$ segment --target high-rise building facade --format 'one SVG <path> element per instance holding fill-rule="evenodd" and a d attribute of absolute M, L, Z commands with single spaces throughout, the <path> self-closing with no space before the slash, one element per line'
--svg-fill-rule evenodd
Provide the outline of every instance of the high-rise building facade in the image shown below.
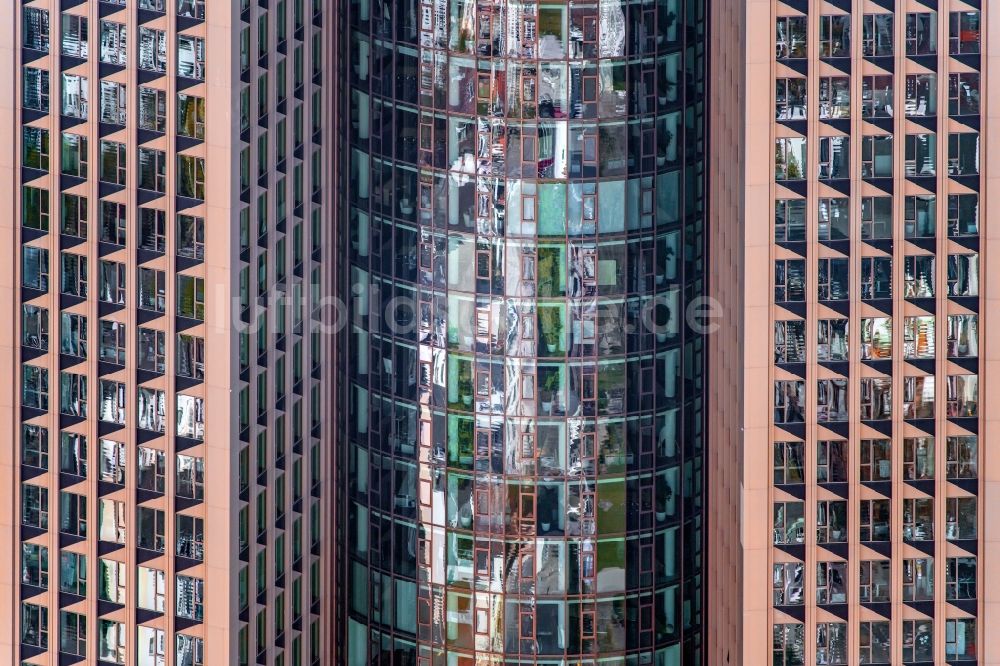
<path fill-rule="evenodd" d="M 0 273 L 4 326 L 0 338 L 4 385 L 0 390 L 2 531 L 0 535 L 0 663 L 33 666 L 80 663 L 155 666 L 320 664 L 329 644 L 324 613 L 325 504 L 332 496 L 323 471 L 329 455 L 321 446 L 323 351 L 313 307 L 326 270 L 323 205 L 326 45 L 323 26 L 333 19 L 319 0 L 34 0 L 5 3 L 0 11 L 2 179 Z"/>
<path fill-rule="evenodd" d="M 338 189 L 338 285 L 350 304 L 337 367 L 338 543 L 338 664 L 584 663 L 698 664 L 703 642 L 703 339 L 685 319 L 704 289 L 704 235 L 706 16 L 709 2 L 668 0 L 582 2 L 497 0 L 350 1 L 343 7 L 338 116 L 343 120 Z"/>
<path fill-rule="evenodd" d="M 996 572 L 996 528 L 990 525 L 996 462 L 990 460 L 989 361 L 997 356 L 988 334 L 990 276 L 988 272 L 991 198 L 986 137 L 995 125 L 989 114 L 987 23 L 996 24 L 994 7 L 982 2 L 749 0 L 738 54 L 746 92 L 738 135 L 745 144 L 739 201 L 730 201 L 744 234 L 734 255 L 741 267 L 728 282 L 740 295 L 732 310 L 742 357 L 729 368 L 742 408 L 739 443 L 720 431 L 710 434 L 709 443 L 737 453 L 740 546 L 731 550 L 729 581 L 738 582 L 742 637 L 731 633 L 733 651 L 746 664 L 892 664 L 997 663 L 990 573 Z"/>

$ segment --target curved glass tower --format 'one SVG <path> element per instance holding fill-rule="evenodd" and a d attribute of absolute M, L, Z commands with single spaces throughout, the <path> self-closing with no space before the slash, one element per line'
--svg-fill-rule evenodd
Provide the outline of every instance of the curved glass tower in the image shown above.
<path fill-rule="evenodd" d="M 700 664 L 702 613 L 702 339 L 686 326 L 685 311 L 703 291 L 704 3 L 694 0 L 520 2 L 516 0 L 355 0 L 346 7 L 344 124 L 342 243 L 347 256 L 338 278 L 350 303 L 350 321 L 341 341 L 339 448 L 343 481 L 338 511 L 345 556 L 338 566 L 345 664 L 474 664 L 519 663 Z"/>

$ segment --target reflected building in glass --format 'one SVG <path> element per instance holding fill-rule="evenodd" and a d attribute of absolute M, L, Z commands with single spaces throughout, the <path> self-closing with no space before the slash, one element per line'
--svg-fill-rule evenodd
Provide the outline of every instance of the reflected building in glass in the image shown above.
<path fill-rule="evenodd" d="M 588 663 L 699 664 L 702 647 L 703 340 L 685 324 L 685 311 L 703 290 L 705 2 L 687 1 L 519 2 L 515 0 L 354 0 L 344 7 L 338 99 L 345 147 L 334 160 L 339 166 L 341 264 L 334 282 L 349 300 L 349 323 L 338 341 L 336 434 L 339 468 L 338 664 Z"/>

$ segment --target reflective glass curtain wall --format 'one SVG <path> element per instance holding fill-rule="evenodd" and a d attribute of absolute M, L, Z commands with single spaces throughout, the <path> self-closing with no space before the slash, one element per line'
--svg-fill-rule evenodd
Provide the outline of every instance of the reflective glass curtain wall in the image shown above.
<path fill-rule="evenodd" d="M 351 313 L 339 347 L 347 360 L 339 390 L 342 469 L 342 630 L 347 664 L 465 664 L 484 658 L 507 663 L 552 663 L 598 657 L 619 664 L 700 664 L 702 609 L 702 339 L 686 325 L 685 311 L 703 291 L 704 3 L 694 0 L 520 2 L 512 0 L 353 0 L 346 8 L 344 151 L 341 276 Z"/>

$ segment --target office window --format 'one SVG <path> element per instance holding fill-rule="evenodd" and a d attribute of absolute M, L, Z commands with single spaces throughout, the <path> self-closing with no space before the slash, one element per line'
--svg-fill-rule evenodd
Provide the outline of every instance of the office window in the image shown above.
<path fill-rule="evenodd" d="M 47 309 L 39 306 L 24 304 L 22 308 L 22 346 L 43 350 L 47 350 L 49 341 L 49 313 Z"/>
<path fill-rule="evenodd" d="M 205 43 L 203 38 L 181 34 L 177 38 L 177 75 L 183 77 L 204 80 L 205 74 Z M 261 16 L 266 16 L 266 13 Z"/>
<path fill-rule="evenodd" d="M 47 470 L 49 465 L 48 438 L 48 429 L 42 426 L 31 424 L 22 424 L 21 437 L 21 464 L 28 466 Z"/>
<path fill-rule="evenodd" d="M 843 440 L 817 441 L 817 483 L 845 482 L 848 480 L 847 471 L 847 462 L 848 458 L 847 447 L 847 442 Z"/>
<path fill-rule="evenodd" d="M 818 179 L 834 179 L 849 178 L 850 156 L 850 138 L 845 136 L 836 136 L 832 137 L 819 137 L 819 150 Z"/>
<path fill-rule="evenodd" d="M 203 200 L 205 195 L 205 162 L 204 158 L 187 155 L 177 155 L 177 194 L 181 196 Z"/>
<path fill-rule="evenodd" d="M 904 237 L 909 238 L 933 238 L 936 234 L 936 195 L 906 195 L 904 199 Z"/>
<path fill-rule="evenodd" d="M 803 381 L 787 380 L 776 380 L 774 384 L 774 423 L 791 423 L 804 421 L 804 410 L 805 388 Z"/>
<path fill-rule="evenodd" d="M 117 185 L 126 185 L 126 148 L 125 144 L 106 140 L 100 140 L 101 165 L 100 180 Z"/>
<path fill-rule="evenodd" d="M 839 500 L 819 500 L 816 505 L 817 543 L 823 544 L 828 543 L 844 543 L 847 539 L 847 502 Z"/>
<path fill-rule="evenodd" d="M 165 515 L 163 511 L 147 507 L 139 506 L 136 510 L 136 520 L 138 535 L 137 546 L 144 549 L 159 552 L 164 552 L 165 546 Z"/>
<path fill-rule="evenodd" d="M 139 626 L 137 630 L 137 666 L 162 666 L 166 659 L 166 642 L 164 630 L 146 626 Z"/>
<path fill-rule="evenodd" d="M 881 196 L 861 197 L 861 236 L 863 240 L 876 239 L 892 239 L 892 198 Z"/>
<path fill-rule="evenodd" d="M 139 327 L 137 334 L 137 360 L 139 369 L 160 373 L 165 372 L 165 332 L 149 328 Z"/>
<path fill-rule="evenodd" d="M 949 16 L 949 51 L 950 55 L 980 53 L 981 45 L 981 16 L 979 11 L 963 11 L 961 12 L 951 12 Z"/>
<path fill-rule="evenodd" d="M 949 436 L 946 443 L 947 451 L 946 473 L 948 479 L 973 479 L 978 478 L 978 438 L 975 434 L 970 436 Z"/>
<path fill-rule="evenodd" d="M 903 663 L 908 664 L 924 662 L 930 662 L 934 660 L 933 638 L 933 620 L 903 620 L 903 645 L 902 649 Z"/>
<path fill-rule="evenodd" d="M 903 498 L 903 531 L 904 539 L 912 541 L 932 540 L 934 535 L 934 498 Z"/>
<path fill-rule="evenodd" d="M 977 599 L 977 557 L 969 556 L 967 557 L 947 557 L 946 562 L 946 599 Z"/>
<path fill-rule="evenodd" d="M 178 7 L 177 12 L 179 16 L 203 20 L 205 17 L 205 0 L 178 0 Z"/>
<path fill-rule="evenodd" d="M 864 482 L 885 481 L 891 480 L 891 442 L 887 439 L 862 439 L 860 449 L 860 480 Z"/>
<path fill-rule="evenodd" d="M 775 138 L 775 180 L 779 181 L 790 180 L 800 180 L 806 178 L 807 158 L 806 138 Z"/>
<path fill-rule="evenodd" d="M 154 449 L 140 446 L 137 450 L 137 485 L 139 489 L 161 493 L 165 491 L 165 452 Z"/>
<path fill-rule="evenodd" d="M 949 418 L 958 417 L 976 417 L 978 413 L 978 375 L 948 375 L 947 380 L 947 393 L 946 414 Z"/>
<path fill-rule="evenodd" d="M 99 382 L 99 419 L 104 422 L 119 424 L 125 424 L 125 383 L 101 378 Z"/>
<path fill-rule="evenodd" d="M 199 337 L 185 334 L 177 334 L 177 363 L 176 372 L 178 376 L 200 379 L 204 379 L 204 339 Z"/>
<path fill-rule="evenodd" d="M 851 43 L 851 17 L 848 13 L 841 15 L 820 15 L 820 57 L 850 57 Z"/>
<path fill-rule="evenodd" d="M 24 108 L 45 113 L 49 113 L 49 71 L 31 67 L 23 67 L 23 93 L 22 102 Z"/>
<path fill-rule="evenodd" d="M 119 604 L 126 604 L 126 592 L 127 568 L 125 564 L 112 560 L 100 558 L 98 562 L 98 599 Z"/>
<path fill-rule="evenodd" d="M 176 398 L 177 408 L 177 436 L 199 439 L 204 438 L 204 405 L 202 399 L 194 396 L 178 394 Z"/>
<path fill-rule="evenodd" d="M 178 454 L 176 465 L 176 496 L 200 500 L 204 498 L 204 458 Z"/>
<path fill-rule="evenodd" d="M 906 55 L 931 55 L 937 52 L 937 12 L 925 12 L 923 13 L 906 13 Z"/>
<path fill-rule="evenodd" d="M 956 619 L 945 619 L 945 653 L 947 661 L 965 661 L 976 662 L 979 654 L 977 647 L 977 620 L 973 618 L 960 618 Z"/>
<path fill-rule="evenodd" d="M 904 359 L 933 359 L 935 355 L 935 316 L 930 316 L 904 317 L 904 338 L 903 345 Z"/>
<path fill-rule="evenodd" d="M 800 302 L 805 300 L 805 260 L 775 260 L 775 300 L 779 302 L 787 301 Z"/>
<path fill-rule="evenodd" d="M 817 381 L 817 422 L 825 422 L 846 421 L 848 413 L 848 390 L 847 379 L 822 379 Z"/>
<path fill-rule="evenodd" d="M 138 69 L 162 73 L 166 73 L 166 60 L 167 53 L 166 32 L 162 30 L 157 30 L 140 26 L 138 30 Z"/>
<path fill-rule="evenodd" d="M 125 125 L 127 116 L 127 97 L 125 84 L 102 80 L 100 84 L 100 122 L 118 125 Z"/>
<path fill-rule="evenodd" d="M 61 221 L 60 230 L 62 234 L 86 240 L 88 229 L 88 202 L 85 196 L 61 193 Z"/>
<path fill-rule="evenodd" d="M 948 134 L 948 171 L 949 175 L 967 176 L 978 175 L 980 170 L 980 136 L 978 132 L 953 132 Z"/>
<path fill-rule="evenodd" d="M 178 93 L 177 98 L 178 109 L 177 126 L 177 135 L 198 139 L 204 139 L 205 120 L 206 116 L 205 99 L 184 93 Z"/>
<path fill-rule="evenodd" d="M 49 130 L 42 128 L 24 126 L 22 130 L 22 164 L 27 167 L 43 170 L 49 170 L 50 147 L 49 140 Z"/>
<path fill-rule="evenodd" d="M 165 271 L 142 267 L 138 267 L 138 308 L 163 313 L 165 310 Z"/>
<path fill-rule="evenodd" d="M 177 214 L 177 252 L 178 256 L 200 260 L 204 258 L 204 218 L 183 214 Z"/>
<path fill-rule="evenodd" d="M 774 502 L 773 507 L 773 543 L 777 545 L 805 543 L 804 508 L 802 502 Z"/>
<path fill-rule="evenodd" d="M 949 254 L 947 268 L 948 296 L 978 296 L 979 274 L 979 256 L 976 252 L 969 254 Z"/>
<path fill-rule="evenodd" d="M 98 623 L 98 658 L 103 661 L 124 665 L 126 661 L 126 624 L 99 618 Z"/>
<path fill-rule="evenodd" d="M 949 115 L 955 116 L 970 115 L 978 115 L 980 111 L 980 75 L 977 71 L 969 73 L 954 73 L 949 75 Z"/>
<path fill-rule="evenodd" d="M 803 624 L 793 623 L 773 624 L 772 643 L 772 666 L 803 666 L 805 655 L 805 628 Z"/>
<path fill-rule="evenodd" d="M 203 559 L 204 543 L 204 523 L 201 518 L 179 514 L 176 517 L 176 555 L 199 561 Z"/>
<path fill-rule="evenodd" d="M 22 525 L 38 528 L 44 530 L 48 530 L 49 506 L 49 494 L 47 488 L 30 484 L 22 483 L 21 490 L 21 509 Z"/>
<path fill-rule="evenodd" d="M 99 472 L 101 481 L 118 485 L 123 485 L 125 481 L 126 459 L 126 449 L 124 443 L 102 438 L 100 442 Z"/>
<path fill-rule="evenodd" d="M 87 318 L 82 315 L 73 314 L 62 312 L 60 328 L 60 353 L 81 358 L 87 358 Z"/>
<path fill-rule="evenodd" d="M 87 537 L 87 496 L 60 490 L 59 496 L 60 502 L 59 512 L 60 528 L 61 533 L 83 538 Z"/>
<path fill-rule="evenodd" d="M 28 543 L 21 543 L 21 582 L 26 585 L 48 589 L 48 548 L 43 545 Z"/>
<path fill-rule="evenodd" d="M 946 540 L 972 540 L 977 538 L 978 529 L 977 514 L 977 499 L 974 495 L 970 497 L 950 497 L 946 499 Z"/>
<path fill-rule="evenodd" d="M 87 76 L 62 73 L 62 82 L 61 113 L 65 116 L 84 120 L 88 119 L 89 99 L 89 88 Z"/>
<path fill-rule="evenodd" d="M 60 592 L 81 596 L 87 596 L 87 559 L 86 555 L 70 552 L 63 550 L 60 554 Z"/>
<path fill-rule="evenodd" d="M 979 234 L 979 198 L 977 194 L 948 195 L 948 237 L 959 237 Z"/>
<path fill-rule="evenodd" d="M 64 252 L 61 255 L 61 293 L 80 298 L 86 298 L 88 281 L 88 261 L 87 256 Z"/>
<path fill-rule="evenodd" d="M 102 260 L 100 262 L 100 292 L 99 297 L 102 302 L 123 305 L 125 302 L 126 267 L 124 263 Z"/>
<path fill-rule="evenodd" d="M 930 437 L 904 438 L 904 459 L 903 466 L 904 478 L 908 480 L 929 480 L 934 478 L 934 438 Z"/>
<path fill-rule="evenodd" d="M 183 634 L 177 634 L 176 639 L 176 658 L 175 662 L 176 666 L 205 666 L 204 657 L 204 647 L 203 640 L 200 638 Z"/>
<path fill-rule="evenodd" d="M 848 577 L 847 569 L 848 563 L 844 561 L 821 561 L 816 564 L 817 581 L 816 592 L 816 603 L 821 605 L 830 604 L 844 604 L 847 600 L 847 593 L 846 588 Z"/>
<path fill-rule="evenodd" d="M 29 365 L 23 365 L 22 370 L 22 406 L 48 411 L 49 402 L 49 376 L 47 368 Z"/>
<path fill-rule="evenodd" d="M 800 363 L 805 362 L 805 320 L 779 320 L 775 322 L 774 335 L 774 347 L 775 363 L 781 364 L 790 363 Z"/>
<path fill-rule="evenodd" d="M 886 603 L 891 601 L 891 560 L 861 560 L 860 565 L 860 579 L 859 600 L 864 603 Z"/>
<path fill-rule="evenodd" d="M 140 386 L 137 390 L 138 395 L 137 402 L 137 408 L 138 428 L 163 433 L 165 429 L 165 393 L 161 390 Z"/>
<path fill-rule="evenodd" d="M 50 46 L 50 30 L 49 15 L 48 10 L 29 7 L 24 7 L 22 11 L 22 44 L 25 48 L 48 53 Z"/>
<path fill-rule="evenodd" d="M 904 260 L 904 298 L 933 298 L 935 294 L 935 255 L 905 255 Z"/>
<path fill-rule="evenodd" d="M 49 190 L 27 186 L 22 186 L 22 225 L 27 228 L 45 231 L 49 228 L 50 211 L 49 196 Z"/>
<path fill-rule="evenodd" d="M 88 449 L 86 436 L 78 433 L 62 432 L 60 436 L 60 445 L 59 466 L 60 472 L 85 478 L 87 477 L 87 471 Z"/>
<path fill-rule="evenodd" d="M 100 47 L 100 62 L 122 66 L 127 65 L 127 25 L 107 20 L 101 20 Z"/>
<path fill-rule="evenodd" d="M 817 260 L 818 266 L 818 274 L 817 295 L 820 300 L 845 300 L 849 298 L 849 260 L 845 258 L 821 258 Z"/>
<path fill-rule="evenodd" d="M 148 148 L 138 147 L 138 173 L 137 186 L 142 189 L 163 193 L 166 191 L 166 155 L 164 151 Z"/>
<path fill-rule="evenodd" d="M 177 315 L 200 320 L 204 319 L 205 296 L 204 291 L 204 282 L 202 278 L 186 275 L 177 275 Z"/>
<path fill-rule="evenodd" d="M 884 299 L 892 298 L 892 257 L 861 257 L 861 300 Z"/>
<path fill-rule="evenodd" d="M 893 174 L 893 135 L 870 135 L 862 137 L 862 163 L 861 174 L 863 178 L 891 178 Z"/>
<path fill-rule="evenodd" d="M 140 9 L 146 9 L 162 13 L 166 11 L 166 0 L 139 0 L 139 5 Z"/>
<path fill-rule="evenodd" d="M 89 50 L 88 45 L 88 29 L 89 23 L 87 17 L 62 13 L 61 18 L 61 55 L 84 59 L 88 57 Z"/>
<path fill-rule="evenodd" d="M 862 52 L 865 57 L 880 56 L 892 56 L 894 52 L 894 16 L 891 12 L 881 14 L 865 14 L 862 18 Z"/>
<path fill-rule="evenodd" d="M 859 658 L 860 664 L 890 664 L 891 646 L 891 623 L 887 621 L 864 621 L 859 623 L 859 643 L 860 649 Z"/>
<path fill-rule="evenodd" d="M 934 176 L 938 173 L 936 168 L 937 160 L 937 139 L 936 135 L 928 133 L 921 133 L 917 134 L 906 134 L 905 139 L 905 156 L 904 169 L 906 177 L 917 177 Z"/>
<path fill-rule="evenodd" d="M 165 600 L 166 596 L 166 578 L 164 572 L 156 569 L 140 566 L 137 573 L 137 583 L 138 587 L 137 606 L 142 609 L 161 613 L 165 612 L 166 606 Z"/>
<path fill-rule="evenodd" d="M 140 129 L 158 132 L 166 132 L 166 91 L 145 87 L 139 87 L 139 104 L 138 123 Z"/>
<path fill-rule="evenodd" d="M 178 574 L 176 578 L 176 615 L 183 618 L 202 621 L 204 613 L 204 583 L 202 579 Z"/>
<path fill-rule="evenodd" d="M 933 558 L 922 558 L 918 559 L 903 559 L 903 600 L 908 601 L 928 601 L 933 600 L 934 589 Z"/>
<path fill-rule="evenodd" d="M 807 97 L 807 79 L 803 77 L 795 77 L 791 78 L 782 77 L 775 79 L 775 116 L 777 120 L 802 120 L 806 119 Z"/>
<path fill-rule="evenodd" d="M 873 499 L 862 499 L 860 503 L 859 522 L 859 540 L 863 542 L 889 541 L 890 535 L 889 531 L 890 525 L 890 509 L 889 500 Z"/>
<path fill-rule="evenodd" d="M 846 119 L 850 117 L 850 77 L 819 77 L 819 114 L 821 119 Z"/>
<path fill-rule="evenodd" d="M 22 602 L 21 609 L 21 644 L 44 649 L 48 648 L 48 607 Z"/>
<path fill-rule="evenodd" d="M 123 366 L 125 362 L 125 343 L 126 333 L 124 324 L 116 321 L 100 320 L 100 344 L 99 357 L 101 361 Z"/>

